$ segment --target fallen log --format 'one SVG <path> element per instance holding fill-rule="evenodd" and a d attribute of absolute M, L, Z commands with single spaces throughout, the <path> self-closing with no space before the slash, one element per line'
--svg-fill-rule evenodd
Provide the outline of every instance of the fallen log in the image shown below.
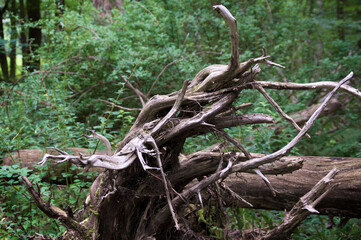
<path fill-rule="evenodd" d="M 290 115 L 295 121 L 297 123 L 301 125 L 303 125 L 317 109 L 321 104 L 322 103 L 318 103 L 312 105 L 307 108 L 294 113 L 291 113 Z M 339 109 L 343 106 L 341 102 L 336 99 L 331 99 L 329 103 L 327 105 L 324 110 L 320 115 L 320 117 L 332 115 L 335 111 Z"/>
<path fill-rule="evenodd" d="M 30 169 L 34 169 L 34 165 L 41 161 L 45 153 L 54 154 L 56 153 L 56 151 L 49 149 L 45 150 L 39 149 L 24 149 L 16 151 L 9 153 L 11 154 L 5 154 L 2 163 L 3 166 L 10 166 L 14 164 L 15 163 L 19 163 L 22 167 L 26 167 Z M 71 148 L 66 148 L 65 150 L 71 153 L 75 153 L 90 154 L 92 153 L 92 150 L 84 148 L 73 147 Z M 104 151 L 99 151 L 99 150 L 95 152 L 97 153 L 95 154 L 104 154 Z M 49 163 L 55 166 L 58 164 L 54 163 Z"/>
<path fill-rule="evenodd" d="M 322 214 L 334 216 L 361 218 L 361 158 L 331 157 L 302 156 L 303 162 L 303 168 L 295 171 L 291 174 L 273 176 L 269 175 L 267 177 L 278 194 L 274 197 L 271 191 L 263 181 L 257 175 L 246 173 L 238 174 L 234 174 L 225 180 L 225 184 L 229 186 L 233 191 L 252 204 L 254 208 L 263 209 L 278 210 L 282 211 L 291 209 L 301 196 L 308 192 L 312 187 L 334 167 L 341 170 L 334 180 L 337 185 L 317 206 L 317 210 Z M 231 196 L 226 196 L 227 206 L 249 208 L 249 206 L 243 202 L 234 200 Z"/>
<path fill-rule="evenodd" d="M 233 174 L 223 182 L 233 190 L 233 191 L 259 209 L 278 210 L 282 211 L 291 209 L 301 196 L 308 192 L 311 188 L 335 166 L 341 171 L 335 178 L 336 187 L 318 204 L 317 209 L 321 214 L 339 216 L 361 218 L 361 179 L 361 158 L 309 156 L 286 156 L 271 164 L 264 165 L 260 169 L 267 177 L 278 194 L 274 197 L 272 192 L 260 177 L 253 172 L 237 174 Z M 176 176 L 170 173 L 169 177 L 172 183 L 188 182 L 190 179 L 185 179 L 181 176 L 194 177 L 206 175 L 214 171 L 217 167 L 221 157 L 220 153 L 213 150 L 206 150 L 200 155 L 189 155 L 181 162 L 181 166 L 178 170 Z M 44 151 L 39 149 L 25 149 L 13 153 L 4 157 L 2 165 L 6 165 L 11 166 L 13 163 L 12 158 L 17 162 L 22 161 L 23 166 L 33 170 L 35 165 L 38 163 L 44 154 Z M 227 205 L 231 207 L 236 207 L 249 208 L 249 205 L 241 201 L 236 201 L 229 195 L 224 195 Z M 70 152 L 81 152 L 85 154 L 89 152 L 89 149 L 81 148 L 69 148 Z M 62 168 L 53 168 L 55 176 L 61 178 Z M 258 157 L 262 154 L 252 154 L 252 157 Z M 104 171 L 100 168 L 94 168 L 91 170 Z M 81 170 L 71 172 L 74 176 Z M 240 155 L 239 160 L 245 160 L 244 156 Z M 92 181 L 92 179 L 85 179 L 83 181 Z M 186 163 L 192 161 L 192 166 Z M 194 172 L 193 176 L 190 172 Z"/>
<path fill-rule="evenodd" d="M 18 164 L 22 168 L 26 167 L 31 170 L 30 173 L 39 172 L 40 170 L 36 167 L 46 153 L 55 155 L 56 151 L 51 149 L 44 150 L 40 149 L 24 149 L 22 150 L 14 151 L 9 154 L 5 154 L 1 164 L 3 166 L 11 166 L 14 164 Z M 78 168 L 70 168 L 71 164 L 67 162 L 62 163 L 60 166 L 57 162 L 53 162 L 48 164 L 48 169 L 41 169 L 41 171 L 46 171 L 48 173 L 43 175 L 42 180 L 48 182 L 56 184 L 65 184 L 67 180 L 63 177 L 62 173 L 66 172 L 71 179 L 74 179 L 75 174 L 76 176 L 83 181 L 93 181 L 93 178 L 89 178 L 85 175 L 77 175 L 84 171 Z M 71 147 L 64 149 L 68 152 L 72 153 L 91 154 L 93 150 L 84 148 Z M 88 170 L 91 171 L 103 172 L 105 169 L 93 167 Z M 105 151 L 98 150 L 95 154 L 104 154 Z"/>

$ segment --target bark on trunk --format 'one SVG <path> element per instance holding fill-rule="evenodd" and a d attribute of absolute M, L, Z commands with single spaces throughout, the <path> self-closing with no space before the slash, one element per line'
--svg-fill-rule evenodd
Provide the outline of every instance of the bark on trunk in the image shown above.
<path fill-rule="evenodd" d="M 8 8 L 9 0 L 7 0 L 6 2 L 5 0 L 5 5 L 0 10 L 0 38 L 2 41 L 0 45 L 0 62 L 3 78 L 4 81 L 9 82 L 9 76 L 7 59 L 7 55 L 5 45 L 4 29 L 3 24 L 3 16 L 7 8 Z"/>
<path fill-rule="evenodd" d="M 17 24 L 17 20 L 16 22 L 14 15 L 15 17 L 17 14 L 16 1 L 14 0 L 11 3 L 11 11 L 13 15 L 11 15 L 10 20 L 11 37 L 10 44 L 10 55 L 9 53 L 10 61 L 10 79 L 14 80 L 15 79 L 16 69 L 16 54 L 17 40 L 18 36 L 16 28 Z"/>
<path fill-rule="evenodd" d="M 346 40 L 345 39 L 345 30 L 343 20 L 344 22 L 344 8 L 345 0 L 337 0 L 336 8 L 337 16 L 337 20 L 339 21 L 338 26 L 338 31 L 339 39 L 342 41 Z"/>
<path fill-rule="evenodd" d="M 257 175 L 246 173 L 237 176 L 233 175 L 224 181 L 230 188 L 252 204 L 255 208 L 277 210 L 284 211 L 285 209 L 290 210 L 299 199 L 302 196 L 306 193 L 324 176 L 334 167 L 340 169 L 339 174 L 335 177 L 334 182 L 338 185 L 317 205 L 317 210 L 322 214 L 347 217 L 352 217 L 361 218 L 361 170 L 360 158 L 330 157 L 302 156 L 303 164 L 302 169 L 296 171 L 291 174 L 280 175 L 276 176 L 267 176 L 272 185 L 278 193 L 277 196 L 273 196 L 271 191 L 261 179 Z M 230 206 L 249 208 L 249 206 L 240 201 L 235 201 L 228 196 L 227 203 Z"/>
<path fill-rule="evenodd" d="M 261 172 L 267 176 L 274 188 L 278 193 L 275 197 L 270 189 L 259 176 L 252 171 L 235 175 L 234 173 L 224 181 L 234 192 L 248 201 L 256 208 L 262 209 L 277 210 L 291 209 L 298 199 L 311 189 L 317 182 L 331 170 L 334 166 L 341 170 L 335 179 L 337 186 L 331 193 L 327 195 L 317 208 L 322 214 L 338 216 L 356 217 L 361 218 L 361 180 L 361 158 L 355 158 L 313 156 L 287 156 L 271 164 L 265 165 L 260 167 Z M 221 159 L 221 154 L 216 151 L 210 151 L 209 150 L 185 156 L 178 169 L 168 173 L 170 182 L 178 186 L 184 186 L 192 180 L 210 174 L 216 170 Z M 37 149 L 28 149 L 13 153 L 11 157 L 7 154 L 4 158 L 2 165 L 12 165 L 13 161 L 18 162 L 21 160 L 23 167 L 27 167 L 31 169 L 39 160 L 44 155 L 44 151 Z M 241 201 L 237 201 L 229 195 L 224 195 L 226 203 L 228 207 L 238 207 L 249 208 L 249 205 Z M 162 183 L 158 182 L 153 184 L 153 189 L 144 192 L 145 196 L 154 194 L 154 189 L 162 189 Z M 87 154 L 90 150 L 79 148 L 70 148 L 66 151 L 77 152 Z M 57 179 L 61 179 L 62 167 L 57 168 L 52 164 Z M 263 155 L 251 153 L 252 157 L 259 157 Z M 95 154 L 104 154 L 104 151 L 99 151 Z M 103 172 L 103 168 L 98 168 L 99 173 Z M 80 170 L 71 173 L 77 174 Z M 240 159 L 246 159 L 243 155 Z M 226 160 L 228 156 L 223 156 Z"/>
<path fill-rule="evenodd" d="M 24 24 L 25 22 L 26 24 L 25 9 L 24 0 L 19 0 L 19 4 L 20 18 L 22 22 L 20 32 L 20 39 L 22 55 L 22 67 L 25 69 L 27 69 L 29 65 L 29 51 L 27 38 L 26 34 L 26 30 Z"/>
<path fill-rule="evenodd" d="M 40 68 L 40 58 L 38 53 L 37 52 L 41 44 L 42 35 L 41 32 L 41 28 L 39 25 L 36 27 L 30 27 L 29 30 L 28 47 L 31 54 L 30 56 L 30 60 L 29 71 L 33 72 L 33 71 L 41 69 Z M 32 23 L 38 22 L 40 19 L 40 0 L 28 0 L 27 5 L 27 12 L 29 21 Z"/>

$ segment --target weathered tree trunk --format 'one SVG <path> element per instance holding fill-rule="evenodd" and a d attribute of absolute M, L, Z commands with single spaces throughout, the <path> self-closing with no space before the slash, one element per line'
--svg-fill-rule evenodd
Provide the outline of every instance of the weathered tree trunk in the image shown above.
<path fill-rule="evenodd" d="M 10 48 L 10 55 L 9 53 L 10 61 L 10 79 L 14 80 L 15 79 L 16 69 L 16 54 L 17 40 L 18 36 L 16 28 L 17 26 L 17 21 L 14 16 L 16 16 L 18 11 L 16 5 L 16 1 L 14 0 L 12 1 L 11 2 L 11 11 L 13 15 L 11 15 L 10 20 L 10 29 L 11 33 Z"/>
<path fill-rule="evenodd" d="M 255 208 L 277 210 L 283 211 L 284 209 L 290 210 L 299 199 L 299 198 L 305 194 L 324 176 L 334 167 L 340 169 L 339 174 L 335 177 L 334 182 L 337 186 L 318 204 L 317 209 L 320 213 L 335 216 L 361 218 L 361 180 L 361 163 L 359 158 L 302 156 L 303 164 L 302 169 L 296 170 L 292 174 L 276 175 L 278 176 L 270 175 L 267 176 L 273 187 L 278 192 L 275 197 L 265 183 L 256 174 L 243 173 L 237 176 L 233 175 L 226 179 L 225 182 L 231 189 L 252 204 Z M 233 206 L 249 208 L 249 205 L 228 197 L 227 202 L 229 206 Z"/>
<path fill-rule="evenodd" d="M 278 83 L 270 84 L 254 80 L 256 75 L 261 71 L 260 63 L 278 67 L 282 66 L 268 60 L 269 56 L 264 55 L 239 63 L 237 21 L 223 5 L 218 5 L 213 8 L 222 16 L 230 29 L 231 49 L 231 57 L 228 65 L 211 65 L 200 71 L 191 82 L 185 81 L 181 90 L 167 95 L 156 95 L 144 104 L 143 108 L 129 132 L 113 152 L 109 140 L 93 131 L 87 138 L 96 138 L 104 142 L 107 147 L 106 155 L 73 155 L 56 148 L 60 155 L 45 154 L 40 164 L 44 164 L 49 159 L 56 159 L 61 162 L 68 161 L 86 169 L 92 167 L 102 167 L 106 169 L 93 183 L 90 192 L 90 204 L 84 208 L 89 216 L 82 221 L 75 221 L 73 217 L 51 204 L 44 204 L 42 197 L 34 191 L 29 181 L 23 177 L 28 190 L 39 207 L 49 216 L 59 219 L 68 229 L 66 238 L 76 237 L 82 239 L 174 239 L 178 237 L 191 239 L 197 237 L 198 209 L 207 209 L 203 204 L 203 197 L 207 192 L 220 209 L 217 214 L 219 221 L 226 213 L 221 196 L 226 191 L 233 191 L 222 185 L 222 180 L 226 179 L 233 173 L 255 172 L 276 195 L 277 191 L 263 174 L 275 165 L 302 139 L 338 89 L 346 90 L 361 98 L 361 93 L 349 86 L 341 86 L 352 77 L 352 72 L 338 83 L 312 83 L 310 87 L 306 84 Z M 299 132 L 289 143 L 276 152 L 266 155 L 251 155 L 238 141 L 227 134 L 223 129 L 249 124 L 265 124 L 274 122 L 272 116 L 258 113 L 241 114 L 236 111 L 246 105 L 233 106 L 243 89 L 251 88 L 261 93 L 278 113 L 283 118 L 295 127 Z M 333 89 L 310 117 L 302 128 L 289 116 L 281 108 L 267 93 L 265 87 L 275 87 L 284 88 L 311 88 L 324 87 Z M 334 168 L 330 173 L 314 186 L 311 191 L 304 195 L 286 216 L 282 224 L 274 231 L 270 230 L 264 233 L 270 238 L 287 237 L 293 230 L 308 214 L 318 212 L 313 208 L 335 185 L 332 180 L 338 171 Z M 209 151 L 200 151 L 187 156 L 181 154 L 186 138 L 212 132 L 225 142 L 215 146 Z M 286 171 L 294 170 L 300 163 L 294 159 L 286 164 Z M 144 95 L 137 89 L 132 88 L 142 102 Z M 227 225 L 220 225 L 227 232 Z M 243 200 L 235 193 L 236 199 Z M 125 82 L 131 87 L 130 83 L 124 78 Z M 209 161 L 213 164 L 204 164 Z"/>
<path fill-rule="evenodd" d="M 361 179 L 361 158 L 332 157 L 310 156 L 286 156 L 275 162 L 260 167 L 261 172 L 267 176 L 274 188 L 278 192 L 275 197 L 270 189 L 255 172 L 251 171 L 240 174 L 232 174 L 223 182 L 232 190 L 250 203 L 256 208 L 260 209 L 279 210 L 291 209 L 301 196 L 305 194 L 324 176 L 335 166 L 341 170 L 335 179 L 337 186 L 318 206 L 320 213 L 328 215 L 361 218 L 361 185 L 359 179 Z M 185 156 L 179 167 L 176 171 L 169 172 L 168 176 L 170 181 L 176 185 L 188 183 L 193 179 L 208 175 L 216 170 L 223 154 L 216 151 L 207 150 Z M 44 151 L 39 149 L 27 149 L 5 156 L 2 165 L 12 165 L 13 161 L 17 162 L 21 161 L 23 167 L 28 167 L 30 170 L 44 154 Z M 224 194 L 224 199 L 228 207 L 237 207 L 248 208 L 251 206 L 244 202 L 235 200 L 231 195 Z M 64 169 L 60 167 L 56 168 L 53 162 L 50 167 L 54 168 L 54 175 L 61 180 L 61 174 Z M 68 151 L 85 154 L 89 153 L 89 150 L 80 148 L 69 148 Z M 259 157 L 263 155 L 251 153 L 251 157 Z M 154 188 L 162 188 L 160 181 Z M 105 154 L 105 151 L 97 151 L 96 154 Z M 98 168 L 99 173 L 103 172 L 103 168 Z M 74 171 L 73 174 L 78 173 L 81 169 Z M 152 191 L 146 194 L 152 194 Z M 56 153 L 52 151 L 48 153 Z"/>
<path fill-rule="evenodd" d="M 4 5 L 0 10 L 0 38 L 2 41 L 0 45 L 0 63 L 2 72 L 3 80 L 7 82 L 9 82 L 9 75 L 7 59 L 7 55 L 5 45 L 4 29 L 3 24 L 3 17 L 6 10 L 8 8 L 9 0 L 6 0 Z"/>
<path fill-rule="evenodd" d="M 20 32 L 20 39 L 22 55 L 22 67 L 26 69 L 29 65 L 29 51 L 27 38 L 26 34 L 26 30 L 24 25 L 27 21 L 26 22 L 25 9 L 24 0 L 19 0 L 19 7 L 20 19 L 22 23 L 21 25 Z"/>
<path fill-rule="evenodd" d="M 343 20 L 344 22 L 344 8 L 345 0 L 337 0 L 336 8 L 337 18 L 338 22 L 339 20 L 338 27 L 338 31 L 339 39 L 342 41 L 346 40 L 345 39 L 345 30 Z"/>
<path fill-rule="evenodd" d="M 30 54 L 30 58 L 29 71 L 39 70 L 40 66 L 40 58 L 38 53 L 37 52 L 41 44 L 42 35 L 41 32 L 41 28 L 39 24 L 38 26 L 34 27 L 30 27 L 29 30 L 28 46 Z M 28 0 L 27 3 L 27 11 L 29 22 L 34 23 L 39 21 L 41 17 L 40 12 L 40 0 Z"/>

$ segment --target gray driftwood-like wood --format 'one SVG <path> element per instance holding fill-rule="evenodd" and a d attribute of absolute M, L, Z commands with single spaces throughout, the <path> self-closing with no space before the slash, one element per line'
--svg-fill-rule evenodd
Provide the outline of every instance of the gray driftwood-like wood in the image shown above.
<path fill-rule="evenodd" d="M 240 196 L 244 198 L 256 208 L 261 209 L 278 210 L 282 211 L 291 209 L 301 196 L 311 189 L 317 181 L 327 174 L 330 169 L 335 165 L 340 171 L 334 181 L 338 184 L 337 188 L 329 193 L 317 207 L 318 211 L 323 214 L 334 216 L 347 217 L 361 217 L 361 184 L 359 180 L 361 177 L 361 158 L 356 158 L 313 156 L 287 156 L 270 164 L 263 165 L 259 168 L 267 177 L 277 191 L 277 196 L 273 196 L 272 192 L 262 180 L 252 171 L 247 172 L 240 174 L 231 174 L 224 182 L 231 189 Z M 214 149 L 195 153 L 181 158 L 180 165 L 176 172 L 168 172 L 170 181 L 174 184 L 186 183 L 195 178 L 210 174 L 216 170 L 222 155 L 218 150 Z M 13 159 L 17 162 L 21 159 L 24 167 L 32 168 L 44 155 L 44 151 L 37 149 L 27 149 L 12 154 Z M 231 207 L 242 207 L 247 208 L 251 206 L 241 201 L 237 201 L 230 195 L 225 194 L 226 206 Z M 3 165 L 12 165 L 12 161 L 9 156 L 5 156 L 3 160 Z M 55 172 L 55 174 L 60 177 L 63 168 L 57 168 L 52 164 L 52 168 L 60 173 Z M 69 150 L 81 152 L 86 154 L 87 149 L 75 148 Z M 252 157 L 261 156 L 263 154 L 257 154 L 252 153 Z M 245 160 L 244 154 L 239 154 L 239 158 Z M 99 173 L 105 171 L 101 168 L 98 168 Z M 161 188 L 161 183 L 155 188 Z M 90 180 L 85 177 L 84 181 Z"/>
<path fill-rule="evenodd" d="M 360 189 L 361 185 L 361 163 L 359 158 L 330 157 L 302 156 L 303 164 L 302 168 L 293 172 L 292 174 L 276 175 L 267 175 L 268 178 L 272 185 L 278 192 L 277 196 L 273 196 L 272 193 L 264 183 L 255 174 L 244 173 L 236 175 L 232 175 L 224 181 L 231 189 L 249 202 L 256 208 L 278 210 L 282 211 L 291 209 L 301 196 L 305 194 L 324 176 L 334 167 L 340 170 L 334 180 L 338 186 L 330 192 L 325 199 L 318 204 L 317 209 L 320 213 L 332 216 L 349 217 L 361 218 L 361 193 Z M 248 207 L 248 205 L 228 197 L 227 202 L 227 206 Z"/>
<path fill-rule="evenodd" d="M 237 201 L 248 202 L 245 198 L 234 192 L 222 182 L 234 173 L 252 172 L 277 196 L 277 188 L 273 187 L 272 182 L 263 174 L 272 171 L 273 165 L 277 165 L 307 133 L 339 88 L 359 97 L 359 92 L 352 87 L 343 85 L 354 76 L 352 72 L 338 82 L 314 83 L 302 86 L 289 84 L 289 89 L 312 89 L 322 87 L 332 89 L 302 127 L 283 111 L 277 103 L 270 97 L 265 89 L 270 88 L 287 88 L 287 84 L 273 85 L 255 80 L 256 75 L 261 71 L 260 63 L 276 67 L 284 67 L 269 60 L 270 56 L 264 55 L 249 59 L 243 62 L 239 62 L 237 21 L 223 5 L 218 5 L 213 8 L 223 17 L 230 30 L 231 54 L 229 65 L 211 65 L 201 70 L 190 82 L 184 81 L 182 90 L 166 95 L 155 95 L 145 103 L 144 94 L 134 88 L 128 80 L 124 80 L 140 99 L 143 107 L 128 134 L 114 150 L 106 138 L 92 131 L 85 137 L 100 139 L 107 147 L 106 154 L 77 155 L 55 148 L 59 155 L 45 154 L 39 164 L 44 165 L 50 159 L 54 159 L 58 162 L 69 162 L 83 168 L 100 167 L 106 169 L 93 183 L 90 190 L 90 202 L 84 206 L 85 218 L 80 221 L 76 221 L 64 211 L 59 211 L 55 206 L 47 207 L 39 194 L 33 192 L 32 183 L 23 177 L 24 183 L 38 205 L 48 216 L 59 219 L 69 230 L 66 234 L 67 240 L 72 236 L 87 239 L 198 239 L 207 229 L 200 229 L 197 218 L 198 210 L 203 208 L 205 216 L 209 208 L 205 203 L 213 203 L 217 205 L 217 220 L 227 218 L 224 204 L 221 196 L 228 191 Z M 250 154 L 238 140 L 231 137 L 222 129 L 249 124 L 270 124 L 275 122 L 271 116 L 259 113 L 241 113 L 234 110 L 240 107 L 232 105 L 241 96 L 242 90 L 251 88 L 260 91 L 282 118 L 288 121 L 298 130 L 298 134 L 287 144 L 279 150 L 267 155 Z M 225 142 L 212 149 L 220 154 L 218 160 L 210 165 L 202 164 L 198 161 L 207 152 L 201 151 L 185 157 L 181 155 L 181 151 L 188 137 L 200 135 L 212 132 Z M 315 212 L 315 206 L 319 199 L 325 197 L 329 190 L 317 183 L 312 190 L 301 197 L 302 204 L 296 204 L 290 214 L 279 227 L 288 231 L 292 231 L 289 225 L 295 226 L 307 216 L 303 208 L 310 212 Z M 297 157 L 286 164 L 286 171 L 291 171 L 300 167 Z M 263 236 L 281 236 L 271 231 L 266 231 Z M 229 229 L 227 223 L 221 225 L 226 236 Z M 334 177 L 328 175 L 323 182 L 328 183 Z"/>

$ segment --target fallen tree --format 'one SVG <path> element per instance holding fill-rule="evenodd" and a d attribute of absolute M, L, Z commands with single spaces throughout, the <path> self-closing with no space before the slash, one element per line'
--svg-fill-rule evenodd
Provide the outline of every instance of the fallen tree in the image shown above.
<path fill-rule="evenodd" d="M 361 186 L 357 180 L 361 178 L 360 165 L 361 158 L 333 157 L 305 156 L 286 156 L 270 164 L 266 164 L 259 167 L 260 171 L 267 177 L 277 191 L 276 197 L 268 187 L 253 170 L 242 174 L 232 174 L 223 181 L 225 185 L 248 202 L 252 204 L 253 208 L 275 210 L 289 210 L 298 200 L 302 196 L 320 179 L 334 166 L 341 170 L 335 179 L 335 183 L 339 186 L 329 194 L 328 194 L 318 206 L 317 208 L 320 213 L 331 216 L 350 217 L 361 218 Z M 181 166 L 177 171 L 176 178 L 182 178 L 184 171 L 188 176 L 190 170 L 201 176 L 210 174 L 215 171 L 222 156 L 217 147 L 183 157 Z M 22 163 L 22 167 L 27 167 L 36 171 L 33 167 L 44 154 L 44 151 L 39 149 L 28 149 L 18 151 L 4 157 L 2 165 L 11 166 L 13 161 Z M 250 208 L 250 205 L 242 201 L 235 201 L 232 195 L 226 193 L 223 197 L 226 207 L 235 207 Z M 54 183 L 61 184 L 65 184 L 65 180 L 61 181 L 61 174 L 65 168 L 61 167 L 56 168 L 56 163 L 51 163 L 49 166 L 55 170 L 54 174 L 57 178 Z M 89 150 L 82 148 L 70 148 L 69 150 L 73 152 L 86 154 Z M 71 172 L 73 177 L 81 171 L 79 168 L 77 171 Z M 100 173 L 105 170 L 102 168 L 90 169 L 95 170 Z M 262 154 L 257 154 L 251 153 L 252 157 L 262 156 Z M 83 177 L 82 181 L 89 181 L 89 178 Z M 97 151 L 97 154 L 105 154 L 104 151 Z M 189 162 L 193 166 L 188 166 Z"/>
<path fill-rule="evenodd" d="M 295 203 L 315 185 L 317 181 L 327 174 L 334 166 L 341 170 L 334 179 L 334 183 L 338 186 L 328 194 L 325 198 L 316 208 L 320 213 L 331 216 L 350 217 L 361 218 L 361 193 L 359 189 L 361 186 L 359 180 L 361 176 L 359 158 L 321 157 L 302 156 L 303 164 L 302 169 L 296 171 L 291 174 L 272 176 L 267 176 L 272 185 L 277 192 L 276 196 L 273 195 L 269 188 L 254 175 L 245 173 L 238 177 L 233 175 L 225 180 L 225 184 L 231 188 L 235 192 L 252 204 L 254 208 L 265 209 L 280 210 L 291 209 Z M 229 206 L 249 207 L 243 203 L 229 198 Z"/>
<path fill-rule="evenodd" d="M 101 167 L 106 169 L 94 182 L 90 190 L 90 200 L 83 210 L 87 213 L 82 218 L 75 216 L 43 200 L 40 193 L 35 190 L 27 178 L 23 177 L 24 183 L 39 208 L 50 217 L 57 219 L 69 229 L 62 236 L 67 239 L 74 237 L 80 239 L 161 239 L 181 237 L 198 238 L 201 233 L 196 226 L 200 208 L 206 214 L 212 210 L 203 203 L 212 203 L 210 197 L 219 208 L 217 216 L 221 219 L 227 218 L 222 196 L 229 193 L 236 199 L 252 206 L 250 203 L 221 182 L 233 173 L 253 172 L 259 176 L 259 180 L 266 183 L 273 195 L 277 196 L 277 191 L 263 173 L 268 171 L 266 164 L 276 164 L 278 160 L 287 155 L 292 149 L 305 135 L 337 90 L 342 89 L 361 98 L 360 91 L 344 84 L 353 76 L 352 72 L 338 83 L 326 82 L 296 85 L 292 83 L 273 83 L 256 81 L 255 77 L 261 70 L 260 63 L 278 67 L 282 66 L 269 60 L 270 56 L 264 55 L 239 63 L 237 22 L 223 5 L 218 5 L 213 8 L 220 13 L 230 28 L 231 46 L 231 57 L 229 65 L 211 65 L 201 70 L 192 81 L 185 81 L 180 91 L 161 96 L 157 95 L 145 103 L 145 95 L 135 88 L 124 78 L 127 85 L 132 88 L 144 105 L 133 126 L 125 137 L 113 152 L 110 142 L 103 136 L 93 131 L 86 137 L 100 139 L 107 147 L 106 154 L 74 155 L 62 150 L 54 148 L 60 155 L 45 154 L 40 164 L 45 164 L 48 159 L 55 159 L 59 162 L 70 162 L 87 170 L 92 167 Z M 261 93 L 281 116 L 295 127 L 299 132 L 291 141 L 278 151 L 267 155 L 252 155 L 238 141 L 227 134 L 223 129 L 248 124 L 265 124 L 275 122 L 271 116 L 259 113 L 239 114 L 235 111 L 242 106 L 233 106 L 235 100 L 239 98 L 243 89 L 253 89 Z M 328 88 L 332 90 L 302 128 L 289 116 L 281 108 L 266 92 L 265 88 L 302 89 Z M 265 229 L 257 234 L 269 239 L 278 239 L 288 237 L 297 225 L 309 214 L 318 212 L 314 207 L 337 185 L 332 181 L 339 170 L 333 169 L 324 177 L 307 193 L 301 197 L 290 211 L 286 214 L 283 222 L 273 230 Z M 223 138 L 225 142 L 216 146 L 220 157 L 210 165 L 197 163 L 198 157 L 204 156 L 205 152 L 201 151 L 185 157 L 180 154 L 187 138 L 206 133 L 214 133 Z M 229 235 L 227 220 L 222 226 L 225 235 Z M 288 172 L 296 166 L 286 162 Z"/>
<path fill-rule="evenodd" d="M 247 201 L 236 201 L 231 194 L 222 196 L 226 206 L 248 208 L 252 207 L 247 203 L 251 203 L 253 208 L 261 209 L 278 210 L 282 211 L 291 209 L 298 200 L 305 194 L 324 176 L 334 167 L 340 169 L 339 174 L 335 177 L 334 182 L 338 187 L 331 191 L 320 203 L 317 208 L 320 213 L 331 216 L 350 217 L 361 218 L 361 196 L 359 179 L 361 178 L 360 165 L 360 158 L 331 157 L 305 156 L 296 157 L 288 156 L 275 161 L 271 164 L 267 164 L 259 167 L 261 171 L 268 179 L 272 185 L 272 190 L 265 182 L 260 181 L 260 177 L 250 171 L 239 174 L 233 174 L 224 180 L 224 185 L 243 198 Z M 181 169 L 197 172 L 204 174 L 205 166 L 212 166 L 216 168 L 217 163 L 220 161 L 221 155 L 218 151 L 206 150 L 202 154 L 189 156 L 193 164 L 192 168 L 186 164 Z M 260 154 L 250 154 L 254 157 L 260 156 Z M 210 169 L 210 172 L 215 169 Z"/>

